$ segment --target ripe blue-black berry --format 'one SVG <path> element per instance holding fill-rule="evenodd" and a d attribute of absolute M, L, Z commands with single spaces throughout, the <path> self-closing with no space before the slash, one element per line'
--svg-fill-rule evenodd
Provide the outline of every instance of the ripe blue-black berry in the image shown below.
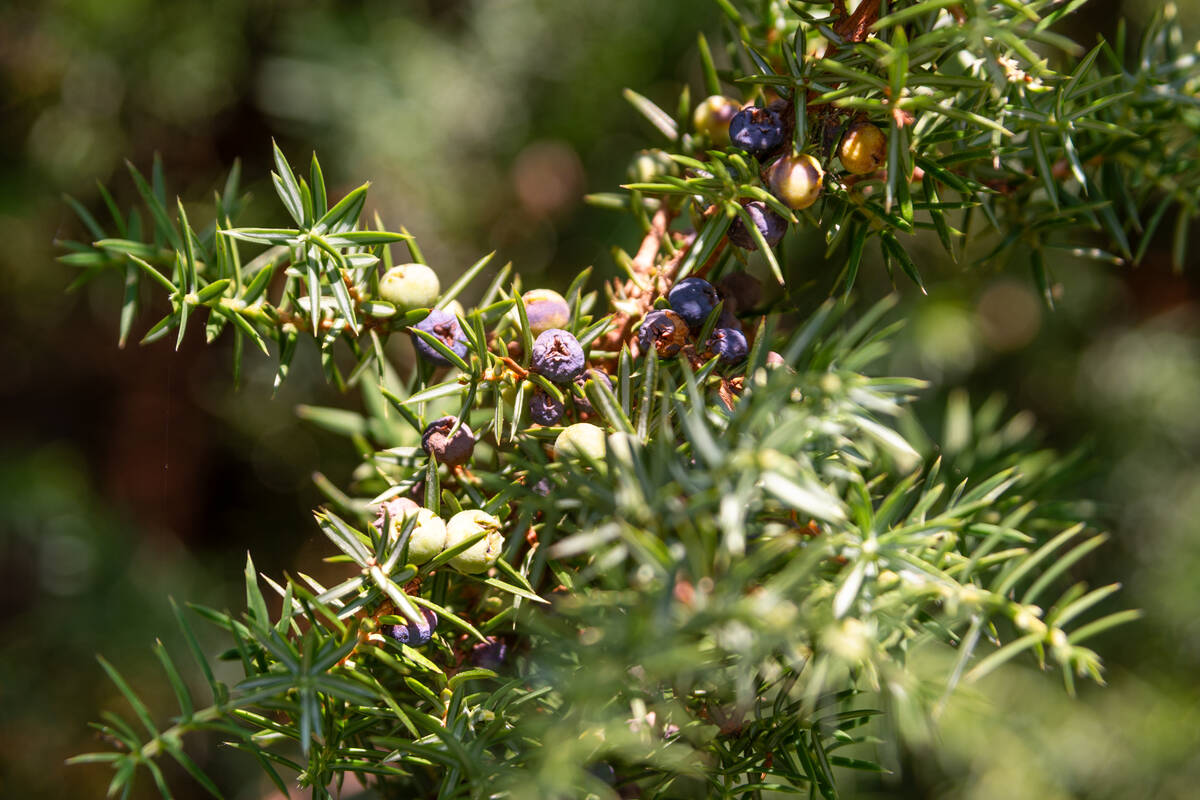
<path fill-rule="evenodd" d="M 786 124 L 781 114 L 776 109 L 752 106 L 737 113 L 730 122 L 729 135 L 733 145 L 746 151 L 761 161 L 779 148 L 784 142 L 786 135 Z"/>
<path fill-rule="evenodd" d="M 743 206 L 769 246 L 773 246 L 781 240 L 787 228 L 787 221 L 772 210 L 763 201 L 752 201 Z M 757 243 L 739 215 L 735 218 L 728 231 L 728 240 L 739 247 L 750 250 L 758 249 Z"/>
<path fill-rule="evenodd" d="M 552 328 L 541 333 L 534 342 L 531 360 L 531 369 L 554 383 L 569 383 L 583 372 L 585 359 L 582 347 L 576 338 L 570 333 L 564 330 Z"/>
<path fill-rule="evenodd" d="M 716 328 L 712 332 L 705 346 L 706 354 L 710 357 L 715 355 L 719 357 L 720 362 L 727 364 L 734 364 L 746 359 L 748 352 L 748 346 L 746 338 L 742 332 L 733 328 Z"/>
<path fill-rule="evenodd" d="M 707 281 L 698 277 L 688 277 L 676 283 L 668 293 L 668 300 L 673 310 L 692 328 L 699 328 L 719 301 L 716 289 Z"/>
<path fill-rule="evenodd" d="M 507 643 L 503 640 L 496 637 L 487 637 L 487 642 L 478 642 L 472 646 L 470 659 L 474 666 L 494 671 L 498 671 L 505 661 L 507 653 Z"/>
<path fill-rule="evenodd" d="M 638 332 L 638 342 L 644 352 L 654 347 L 659 356 L 667 357 L 675 356 L 687 341 L 688 326 L 686 322 L 676 312 L 667 310 L 655 310 L 645 316 Z"/>
<path fill-rule="evenodd" d="M 535 389 L 530 399 L 529 408 L 531 420 L 540 425 L 547 426 L 554 425 L 560 421 L 564 412 L 564 405 L 552 395 L 539 389 Z"/>
<path fill-rule="evenodd" d="M 725 309 L 731 309 L 736 312 L 744 312 L 757 307 L 762 300 L 762 285 L 760 281 L 750 274 L 744 271 L 737 271 L 725 275 L 717 282 L 716 287 L 720 296 L 725 300 Z"/>
<path fill-rule="evenodd" d="M 422 449 L 428 454 L 436 458 L 438 462 L 450 466 L 461 465 L 470 459 L 476 441 L 472 431 L 464 422 L 452 436 L 450 434 L 458 419 L 453 416 L 445 416 L 428 424 L 422 435 Z"/>
<path fill-rule="evenodd" d="M 456 317 L 444 311 L 435 309 L 414 327 L 438 337 L 446 347 L 464 359 L 467 353 L 467 340 Z M 441 366 L 449 366 L 451 362 L 424 340 L 414 335 L 414 347 L 419 356 L 432 363 Z"/>
<path fill-rule="evenodd" d="M 723 307 L 723 309 L 716 322 L 716 328 L 730 328 L 742 331 L 742 324 L 735 314 L 732 313 L 729 306 Z"/>
<path fill-rule="evenodd" d="M 380 628 L 380 632 L 385 636 L 390 637 L 399 642 L 415 646 L 423 645 L 429 642 L 438 624 L 438 615 L 430 609 L 421 609 L 423 620 L 420 624 L 409 623 L 404 625 L 385 625 Z"/>

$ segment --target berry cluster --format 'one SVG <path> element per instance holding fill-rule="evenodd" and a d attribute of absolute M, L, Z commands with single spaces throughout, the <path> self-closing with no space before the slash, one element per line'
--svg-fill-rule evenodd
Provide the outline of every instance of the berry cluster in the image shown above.
<path fill-rule="evenodd" d="M 724 293 L 703 278 L 687 277 L 675 283 L 666 295 L 669 308 L 654 310 L 645 315 L 638 332 L 638 345 L 642 351 L 655 350 L 659 357 L 673 357 L 685 352 L 704 358 L 716 357 L 722 365 L 731 366 L 741 362 L 748 356 L 749 344 L 734 310 L 740 305 L 732 292 Z M 726 278 L 722 285 L 732 287 L 740 283 L 745 288 L 742 303 L 756 294 L 749 286 L 759 284 L 749 273 L 735 273 Z M 701 340 L 700 336 L 707 327 L 709 333 Z"/>
<path fill-rule="evenodd" d="M 379 505 L 374 527 L 393 540 L 400 540 L 407 529 L 407 562 L 417 565 L 424 564 L 444 552 L 472 540 L 472 544 L 454 555 L 447 563 L 462 573 L 473 574 L 483 572 L 495 562 L 503 545 L 502 525 L 496 517 L 481 510 L 473 509 L 460 511 L 447 521 L 408 498 L 396 497 Z"/>
<path fill-rule="evenodd" d="M 790 210 L 803 210 L 817 202 L 823 189 L 825 171 L 818 159 L 809 153 L 797 153 L 792 150 L 793 115 L 790 101 L 776 100 L 764 106 L 752 105 L 741 106 L 734 100 L 717 94 L 703 99 L 693 113 L 695 134 L 714 148 L 742 150 L 766 166 L 760 177 L 773 196 Z M 844 171 L 859 177 L 874 172 L 886 163 L 887 139 L 879 127 L 865 120 L 857 120 L 846 128 L 836 150 Z M 768 245 L 773 246 L 781 240 L 787 228 L 788 220 L 760 199 L 742 202 L 746 217 L 738 216 L 729 229 L 728 240 L 746 251 L 759 249 L 758 238 L 747 228 L 747 218 Z M 635 180 L 647 180 L 647 166 L 639 161 Z"/>
<path fill-rule="evenodd" d="M 743 386 L 734 372 L 749 356 L 749 342 L 738 315 L 752 314 L 763 298 L 760 283 L 744 271 L 729 272 L 716 285 L 694 274 L 659 288 L 641 314 L 621 323 L 612 315 L 598 323 L 552 289 L 530 289 L 505 301 L 478 338 L 477 310 L 468 315 L 454 300 L 442 298 L 436 273 L 423 264 L 405 264 L 388 269 L 379 281 L 379 297 L 405 312 L 416 356 L 426 364 L 423 380 L 430 384 L 443 369 L 484 362 L 493 365 L 478 376 L 496 388 L 496 401 L 506 403 L 516 417 L 524 411 L 532 432 L 547 427 L 555 436 L 548 452 L 555 460 L 585 470 L 605 470 L 610 450 L 617 459 L 631 445 L 592 404 L 599 398 L 613 398 L 612 357 L 590 347 L 599 332 L 621 337 L 617 345 L 635 357 L 653 351 L 661 358 L 686 357 L 695 368 L 715 358 L 719 370 L 713 378 L 721 383 L 721 398 L 729 407 Z M 417 480 L 407 492 L 379 503 L 374 528 L 400 549 L 401 560 L 424 574 L 444 565 L 469 576 L 491 571 L 505 545 L 506 522 L 483 509 L 489 498 L 475 495 L 477 508 L 462 509 L 445 519 L 436 508 L 423 507 L 426 480 Z M 492 449 L 501 443 L 493 426 L 477 434 L 462 416 L 443 415 L 423 424 L 419 444 L 432 469 L 447 468 L 446 485 L 470 493 L 475 480 L 470 469 L 481 434 Z M 420 617 L 380 625 L 379 636 L 410 646 L 424 645 L 434 638 L 440 617 L 424 607 Z M 507 644 L 497 641 L 459 652 L 459 658 L 488 662 L 503 658 Z M 664 161 L 647 152 L 645 169 L 666 169 Z M 545 497 L 551 488 L 544 477 L 529 489 Z M 386 602 L 375 614 L 393 619 Z M 420 578 L 405 590 L 414 596 L 420 589 Z M 451 377 L 443 385 L 462 385 Z M 476 350 L 482 340 L 489 353 Z"/>

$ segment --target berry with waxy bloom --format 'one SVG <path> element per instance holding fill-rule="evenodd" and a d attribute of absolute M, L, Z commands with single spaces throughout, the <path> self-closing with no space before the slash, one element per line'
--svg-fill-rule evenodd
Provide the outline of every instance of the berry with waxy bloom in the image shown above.
<path fill-rule="evenodd" d="M 448 536 L 446 548 L 450 549 L 482 533 L 483 537 L 462 552 L 450 559 L 449 564 L 462 572 L 472 574 L 486 571 L 495 561 L 503 548 L 503 538 L 500 521 L 494 516 L 478 509 L 468 509 L 454 515 L 447 523 Z"/>
<path fill-rule="evenodd" d="M 476 439 L 470 428 L 464 423 L 451 435 L 458 418 L 452 416 L 445 416 L 428 424 L 423 432 L 421 443 L 422 449 L 440 463 L 450 466 L 456 466 L 466 463 L 472 455 Z"/>
<path fill-rule="evenodd" d="M 380 628 L 380 633 L 401 643 L 416 646 L 428 643 L 439 622 L 437 614 L 429 609 L 420 609 L 423 621 L 417 625 L 413 623 L 389 625 L 385 625 Z"/>
<path fill-rule="evenodd" d="M 417 502 L 407 497 L 394 497 L 380 504 L 376 510 L 377 517 L 372 524 L 382 534 L 385 517 L 393 521 L 414 513 L 421 508 Z"/>
<path fill-rule="evenodd" d="M 859 121 L 850 126 L 843 137 L 839 149 L 839 157 L 847 172 L 857 175 L 869 174 L 881 168 L 887 162 L 887 138 L 880 128 L 868 121 Z"/>
<path fill-rule="evenodd" d="M 763 237 L 767 244 L 773 246 L 781 240 L 787 228 L 787 221 L 772 210 L 763 201 L 752 201 L 744 205 L 745 210 Z M 758 250 L 758 245 L 739 214 L 733 221 L 727 234 L 730 242 L 739 247 L 749 250 Z"/>
<path fill-rule="evenodd" d="M 706 356 L 719 356 L 720 362 L 727 364 L 735 364 L 745 359 L 748 354 L 748 344 L 743 332 L 733 328 L 716 328 L 711 333 L 705 347 Z"/>
<path fill-rule="evenodd" d="M 424 319 L 417 323 L 415 327 L 436 337 L 450 350 L 464 359 L 467 354 L 467 340 L 456 317 L 442 310 L 434 309 Z M 414 347 L 419 356 L 429 362 L 441 366 L 448 366 L 452 363 L 421 337 L 413 336 Z"/>
<path fill-rule="evenodd" d="M 705 136 L 714 147 L 721 148 L 730 145 L 730 122 L 740 110 L 739 104 L 732 99 L 719 95 L 712 95 L 699 102 L 693 113 L 693 125 L 696 133 Z"/>
<path fill-rule="evenodd" d="M 648 351 L 652 348 L 656 350 L 659 356 L 670 357 L 677 355 L 682 347 L 687 343 L 688 326 L 685 320 L 672 310 L 654 310 L 644 317 L 638 332 L 638 341 L 642 351 Z"/>
<path fill-rule="evenodd" d="M 431 307 L 436 301 L 440 292 L 440 284 L 436 273 L 427 266 L 417 263 L 409 263 L 395 266 L 386 271 L 379 281 L 380 298 L 403 309 Z"/>
<path fill-rule="evenodd" d="M 786 123 L 778 110 L 772 107 L 764 108 L 752 106 L 740 111 L 734 116 L 729 125 L 729 137 L 733 145 L 746 151 L 761 161 L 784 145 L 787 131 Z"/>
<path fill-rule="evenodd" d="M 531 359 L 531 369 L 554 383 L 569 383 L 583 372 L 585 358 L 582 346 L 572 334 L 564 330 L 553 328 L 542 332 L 534 342 Z"/>
<path fill-rule="evenodd" d="M 604 431 L 597 426 L 589 423 L 576 423 L 564 429 L 557 437 L 554 445 L 555 457 L 561 460 L 591 460 L 603 463 L 606 449 L 606 437 Z"/>
<path fill-rule="evenodd" d="M 668 292 L 668 300 L 673 310 L 692 328 L 699 328 L 719 301 L 716 290 L 708 281 L 698 277 L 688 277 L 676 283 Z"/>
<path fill-rule="evenodd" d="M 768 170 L 768 184 L 771 192 L 790 208 L 800 210 L 809 207 L 815 203 L 819 197 L 822 189 L 824 172 L 816 158 L 809 154 L 800 154 L 779 159 Z"/>
<path fill-rule="evenodd" d="M 535 423 L 545 426 L 556 425 L 561 419 L 564 412 L 564 405 L 552 395 L 536 387 L 530 398 L 529 405 L 530 417 Z"/>
<path fill-rule="evenodd" d="M 558 292 L 546 289 L 534 289 L 523 293 L 522 299 L 531 331 L 535 337 L 548 330 L 564 328 L 569 322 L 570 310 L 568 303 Z"/>

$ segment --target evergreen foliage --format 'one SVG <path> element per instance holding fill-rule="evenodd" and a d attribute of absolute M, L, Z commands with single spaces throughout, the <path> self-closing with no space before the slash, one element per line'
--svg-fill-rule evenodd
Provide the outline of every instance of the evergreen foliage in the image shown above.
<path fill-rule="evenodd" d="M 122 212 L 105 190 L 106 222 L 71 200 L 92 241 L 63 243 L 84 281 L 115 270 L 125 281 L 119 342 L 128 342 L 147 292 L 165 292 L 171 308 L 141 339 L 233 336 L 235 381 L 248 343 L 276 361 L 278 387 L 299 348 L 315 341 L 329 382 L 362 393 L 364 413 L 304 406 L 304 419 L 350 439 L 362 458 L 350 487 L 322 485 L 329 502 L 313 513 L 348 578 L 328 587 L 307 576 L 264 576 L 246 559 L 246 610 L 238 615 L 190 604 L 175 609 L 203 686 L 160 643 L 154 648 L 179 709 L 164 722 L 105 659 L 100 663 L 132 706 L 133 721 L 107 711 L 98 727 L 114 748 L 71 759 L 114 768 L 110 794 L 126 795 L 141 770 L 170 796 L 158 760 L 171 757 L 216 797 L 221 790 L 184 751 L 185 734 L 210 730 L 257 761 L 283 793 L 295 780 L 316 798 L 334 796 L 348 774 L 394 797 L 761 797 L 776 792 L 835 798 L 843 770 L 883 771 L 876 743 L 926 722 L 950 693 L 1018 657 L 1059 670 L 1069 691 L 1077 677 L 1101 680 L 1100 658 L 1084 643 L 1137 613 L 1096 611 L 1118 588 L 1072 582 L 1070 568 L 1104 541 L 1057 492 L 1066 460 L 1037 450 L 991 407 L 974 417 L 964 400 L 949 409 L 960 436 L 932 447 L 906 410 L 922 382 L 874 374 L 895 328 L 888 299 L 853 317 L 848 299 L 832 299 L 801 317 L 782 291 L 748 301 L 722 281 L 750 267 L 786 285 L 795 234 L 773 248 L 744 204 L 757 201 L 798 229 L 816 229 L 844 268 L 830 295 L 849 294 L 869 243 L 920 288 L 924 280 L 904 241 L 926 229 L 957 259 L 974 238 L 990 242 L 985 258 L 1027 264 L 1048 303 L 1056 250 L 1116 263 L 1138 262 L 1162 226 L 1174 224 L 1174 259 L 1185 261 L 1187 224 L 1200 204 L 1196 95 L 1200 72 L 1169 11 L 1135 45 L 1120 38 L 1084 49 L 1053 30 L 1083 2 L 864 1 L 859 4 L 716 0 L 727 17 L 721 70 L 703 34 L 704 93 L 773 107 L 790 138 L 761 162 L 694 120 L 689 87 L 670 112 L 631 90 L 626 94 L 662 137 L 623 191 L 589 198 L 638 219 L 645 237 L 634 253 L 613 247 L 625 277 L 595 291 L 583 269 L 567 289 L 567 330 L 608 378 L 556 383 L 530 367 L 535 335 L 516 271 L 486 255 L 462 273 L 433 304 L 458 322 L 466 355 L 418 324 L 431 313 L 381 300 L 378 281 L 399 247 L 423 264 L 417 241 L 365 216 L 366 184 L 334 202 L 316 156 L 300 171 L 276 147 L 273 181 L 290 227 L 246 227 L 236 166 L 202 224 L 169 198 L 159 162 L 148 179 L 129 165 L 142 205 Z M 489 570 L 469 573 L 452 567 L 490 535 L 482 528 L 418 566 L 407 555 L 416 520 L 396 499 L 409 498 L 444 518 L 475 509 L 498 519 L 504 545 Z M 727 287 L 707 317 L 669 354 L 638 339 L 638 324 L 688 275 Z M 800 211 L 771 192 L 764 168 L 793 152 L 813 155 L 821 169 L 820 199 Z M 867 120 L 886 134 L 881 170 L 849 172 L 837 157 L 844 131 Z M 420 446 L 428 424 L 449 415 L 476 437 L 469 462 L 448 467 Z M 198 643 L 196 623 L 224 630 L 242 677 L 229 682 Z M 752 346 L 735 365 L 706 349 L 714 329 L 744 326 Z M 398 370 L 384 348 L 397 333 L 421 342 L 450 367 L 419 359 Z M 531 423 L 528 405 L 536 395 L 566 409 L 555 425 Z M 604 432 L 597 447 L 579 430 L 571 448 L 559 438 L 569 425 L 588 422 Z M 432 620 L 438 620 L 428 645 L 392 635 Z M 927 653 L 951 653 L 943 669 L 916 671 L 911 662 Z M 735 223 L 757 250 L 730 244 Z"/>

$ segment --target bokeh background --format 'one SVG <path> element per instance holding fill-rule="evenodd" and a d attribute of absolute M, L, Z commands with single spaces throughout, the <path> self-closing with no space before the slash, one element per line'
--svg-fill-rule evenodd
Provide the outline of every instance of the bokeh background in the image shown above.
<path fill-rule="evenodd" d="M 494 248 L 533 284 L 562 289 L 583 266 L 612 274 L 611 246 L 635 247 L 636 231 L 623 217 L 582 204 L 583 193 L 614 189 L 635 150 L 660 143 L 619 94 L 627 85 L 672 108 L 683 83 L 701 89 L 694 32 L 719 28 L 716 5 L 700 0 L 378 0 L 370 2 L 247 0 L 19 0 L 0 4 L 0 778 L 2 797 L 101 797 L 109 776 L 102 767 L 62 767 L 63 758 L 98 745 L 86 722 L 123 703 L 93 659 L 101 652 L 164 709 L 171 707 L 149 648 L 157 637 L 180 648 L 167 596 L 238 610 L 246 550 L 264 571 L 311 570 L 325 552 L 308 513 L 323 497 L 312 487 L 314 470 L 344 482 L 354 461 L 349 446 L 297 421 L 297 402 L 355 406 L 323 385 L 313 352 L 301 353 L 289 384 L 272 397 L 270 363 L 250 356 L 241 390 L 231 389 L 229 342 L 207 347 L 191 332 L 179 353 L 168 343 L 116 348 L 120 287 L 114 277 L 66 294 L 75 274 L 56 261 L 55 239 L 84 236 L 61 196 L 99 208 L 98 179 L 126 203 L 134 194 L 122 160 L 148 171 L 154 152 L 162 153 L 171 193 L 203 202 L 238 158 L 256 195 L 254 220 L 279 222 L 267 182 L 272 136 L 295 161 L 317 149 L 334 196 L 369 178 L 371 211 L 416 233 L 429 260 L 447 279 Z M 887 758 L 904 769 L 882 783 L 848 786 L 848 795 L 956 798 L 1192 798 L 1200 779 L 1200 524 L 1200 328 L 1194 277 L 1172 273 L 1165 241 L 1137 268 L 1068 261 L 1052 264 L 1060 297 L 1053 313 L 1036 298 L 1026 263 L 978 266 L 982 241 L 955 265 L 932 243 L 913 244 L 931 291 L 926 299 L 904 284 L 900 313 L 910 319 L 888 367 L 933 380 L 919 413 L 935 436 L 948 397 L 966 394 L 972 407 L 1003 401 L 1017 432 L 1064 451 L 1084 448 L 1076 494 L 1091 498 L 1113 541 L 1080 569 L 1080 577 L 1125 583 L 1120 603 L 1145 609 L 1145 620 L 1098 640 L 1110 685 L 1067 698 L 1056 679 L 1024 666 L 1005 670 L 949 707 L 937 737 Z M 1127 15 L 1133 39 L 1150 4 L 1097 0 L 1069 21 L 1067 32 L 1088 43 Z M 817 303 L 837 272 L 800 236 L 788 252 L 799 307 Z M 231 798 L 258 798 L 268 793 L 247 759 L 226 753 L 215 776 Z M 878 263 L 865 265 L 859 291 L 865 303 L 892 290 Z M 219 755 L 212 742 L 197 740 L 193 752 L 202 764 Z M 172 775 L 178 798 L 202 796 L 184 776 Z M 1180 12 L 1194 40 L 1198 5 L 1188 1 Z"/>

